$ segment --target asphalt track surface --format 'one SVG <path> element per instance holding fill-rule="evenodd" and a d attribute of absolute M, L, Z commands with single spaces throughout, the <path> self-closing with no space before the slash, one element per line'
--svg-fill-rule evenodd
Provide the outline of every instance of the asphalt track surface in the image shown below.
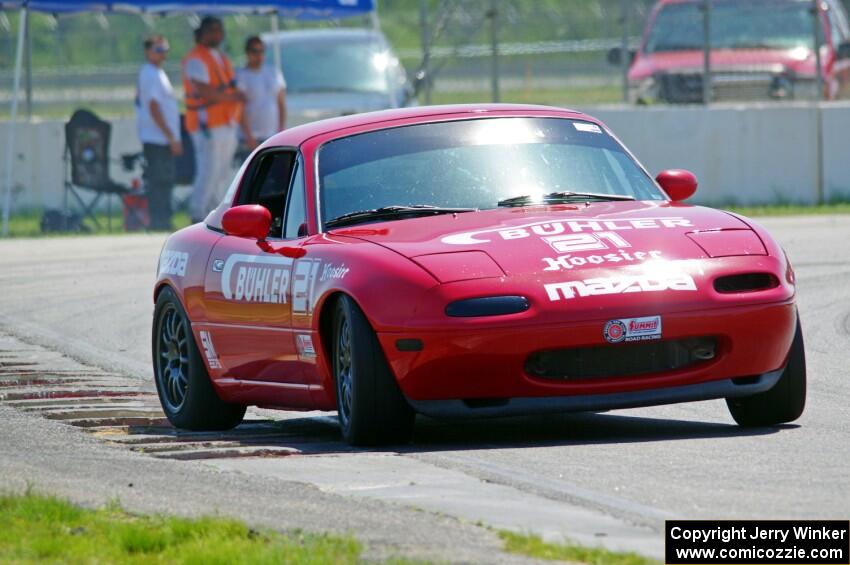
<path fill-rule="evenodd" d="M 251 417 L 280 419 L 317 448 L 292 457 L 244 457 L 185 462 L 160 460 L 115 448 L 74 429 L 0 404 L 0 487 L 20 488 L 29 481 L 84 503 L 97 503 L 116 495 L 131 508 L 191 513 L 218 511 L 264 525 L 350 532 L 365 541 L 372 556 L 403 555 L 478 562 L 516 559 L 499 552 L 499 542 L 489 527 L 537 532 L 551 539 L 566 538 L 661 556 L 664 518 L 847 518 L 850 511 L 850 256 L 850 215 L 760 219 L 787 250 L 797 272 L 799 308 L 805 335 L 809 377 L 808 409 L 798 422 L 780 427 L 745 430 L 734 425 L 722 400 L 594 414 L 468 422 L 462 425 L 419 419 L 415 444 L 399 451 L 350 450 L 341 443 L 330 414 L 254 411 Z M 153 390 L 149 358 L 152 283 L 162 235 L 0 241 L 0 333 L 8 348 L 31 348 L 34 356 L 54 355 L 53 363 L 94 365 L 125 376 L 146 390 Z"/>

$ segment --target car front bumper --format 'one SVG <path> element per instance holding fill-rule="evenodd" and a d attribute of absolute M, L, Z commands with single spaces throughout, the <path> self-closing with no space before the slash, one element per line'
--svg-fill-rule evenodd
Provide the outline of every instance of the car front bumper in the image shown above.
<path fill-rule="evenodd" d="M 425 413 L 454 412 L 487 415 L 491 408 L 494 413 L 522 413 L 557 410 L 595 410 L 754 394 L 769 389 L 778 379 L 778 370 L 785 365 L 796 327 L 797 313 L 793 301 L 776 304 L 731 307 L 713 310 L 662 314 L 664 340 L 709 336 L 717 339 L 717 351 L 712 359 L 679 369 L 635 375 L 570 380 L 533 377 L 525 370 L 527 358 L 535 352 L 569 348 L 606 347 L 614 357 L 622 344 L 608 344 L 603 337 L 604 317 L 596 321 L 493 329 L 448 328 L 442 331 L 422 331 L 379 333 L 378 337 L 403 392 L 413 406 Z M 421 340 L 421 351 L 398 351 L 399 339 Z M 464 408 L 475 405 L 472 413 Z"/>

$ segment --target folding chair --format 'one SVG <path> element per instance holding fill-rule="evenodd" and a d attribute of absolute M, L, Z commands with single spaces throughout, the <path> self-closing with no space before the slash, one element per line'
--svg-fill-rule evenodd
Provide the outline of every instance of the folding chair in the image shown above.
<path fill-rule="evenodd" d="M 87 110 L 76 110 L 65 126 L 66 147 L 64 156 L 65 166 L 65 184 L 64 207 L 68 212 L 68 195 L 73 196 L 80 208 L 83 217 L 91 219 L 99 230 L 100 224 L 94 212 L 102 197 L 107 196 L 108 228 L 111 232 L 111 223 L 112 196 L 117 195 L 121 197 L 129 193 L 129 188 L 111 180 L 109 173 L 109 149 L 111 133 L 111 125 Z M 94 192 L 94 197 L 87 201 L 80 193 L 80 189 Z"/>

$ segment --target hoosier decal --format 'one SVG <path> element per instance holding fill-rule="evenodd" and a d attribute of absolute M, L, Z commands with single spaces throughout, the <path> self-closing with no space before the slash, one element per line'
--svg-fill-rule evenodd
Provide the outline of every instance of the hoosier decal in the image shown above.
<path fill-rule="evenodd" d="M 639 275 L 589 279 L 546 284 L 544 287 L 550 300 L 554 302 L 564 299 L 571 299 L 577 296 L 581 297 L 627 293 L 673 291 L 697 291 L 696 284 L 690 275 L 683 273 L 652 276 L 648 275 Z"/>
<path fill-rule="evenodd" d="M 325 281 L 335 279 L 343 279 L 350 270 L 345 264 L 337 265 L 330 263 L 328 263 L 323 266 L 319 281 Z"/>
<path fill-rule="evenodd" d="M 623 250 L 619 250 L 615 253 L 608 253 L 601 255 L 593 255 L 581 256 L 565 255 L 554 258 L 542 258 L 547 265 L 544 271 L 570 270 L 576 267 L 580 267 L 588 265 L 599 265 L 608 263 L 615 264 L 623 262 L 640 262 L 642 261 L 661 258 L 662 252 L 656 250 L 645 252 L 639 251 L 627 252 Z"/>

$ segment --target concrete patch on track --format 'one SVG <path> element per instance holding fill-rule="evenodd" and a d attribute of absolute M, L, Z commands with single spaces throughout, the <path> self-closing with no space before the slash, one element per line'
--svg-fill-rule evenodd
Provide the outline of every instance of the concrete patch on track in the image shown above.
<path fill-rule="evenodd" d="M 308 482 L 329 493 L 362 499 L 370 498 L 457 518 L 469 523 L 480 524 L 521 533 L 533 532 L 548 541 L 576 543 L 587 546 L 601 546 L 618 551 L 633 551 L 659 559 L 663 558 L 662 535 L 650 528 L 637 526 L 598 511 L 527 493 L 505 485 L 483 480 L 460 471 L 433 466 L 415 458 L 393 453 L 358 452 L 344 455 L 331 455 L 311 458 L 295 457 L 283 460 L 241 459 L 223 459 L 212 462 L 217 468 L 270 477 Z"/>

